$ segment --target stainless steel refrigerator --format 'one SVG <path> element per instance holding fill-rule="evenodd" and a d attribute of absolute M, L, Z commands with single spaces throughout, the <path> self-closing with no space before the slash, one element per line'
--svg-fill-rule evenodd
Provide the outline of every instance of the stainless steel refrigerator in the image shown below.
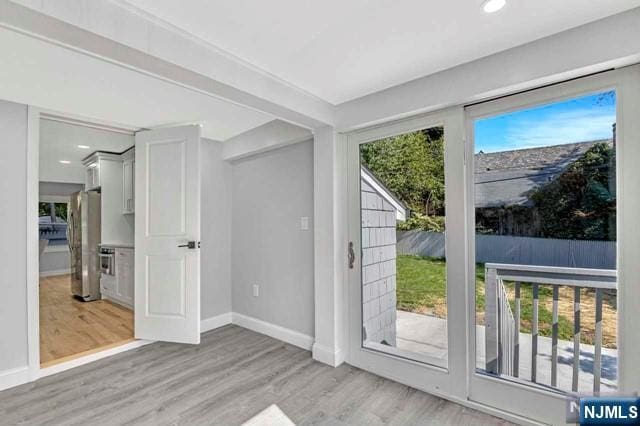
<path fill-rule="evenodd" d="M 101 272 L 99 256 L 99 245 L 101 241 L 101 202 L 100 193 L 94 191 L 84 192 L 72 193 L 68 214 L 68 236 L 72 274 L 71 283 L 71 293 L 76 297 L 84 301 L 97 300 L 101 298 L 100 289 L 100 280 Z"/>

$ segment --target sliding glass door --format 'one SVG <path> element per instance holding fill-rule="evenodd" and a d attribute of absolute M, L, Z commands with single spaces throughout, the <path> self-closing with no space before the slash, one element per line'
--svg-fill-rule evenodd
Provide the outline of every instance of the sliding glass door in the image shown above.
<path fill-rule="evenodd" d="M 471 331 L 469 366 L 471 378 L 469 392 L 471 400 L 536 419 L 556 423 L 565 422 L 567 400 L 582 395 L 606 395 L 621 391 L 622 352 L 627 342 L 635 346 L 637 338 L 621 333 L 631 318 L 620 295 L 638 297 L 638 289 L 623 271 L 632 265 L 624 263 L 624 257 L 638 249 L 622 242 L 631 236 L 625 231 L 634 227 L 624 202 L 639 195 L 630 192 L 624 179 L 637 179 L 635 169 L 627 170 L 622 162 L 624 150 L 637 150 L 628 132 L 621 137 L 620 127 L 628 128 L 626 109 L 638 104 L 633 100 L 633 80 L 627 77 L 638 71 L 631 69 L 586 78 L 485 103 L 466 108 L 468 145 L 467 185 L 469 268 L 469 292 L 476 296 L 469 302 Z"/>
<path fill-rule="evenodd" d="M 464 396 L 465 296 L 464 260 L 463 167 L 464 156 L 462 107 L 353 133 L 348 136 L 349 162 L 350 241 L 349 246 L 352 256 L 350 260 L 350 363 L 432 392 Z"/>
<path fill-rule="evenodd" d="M 640 244 L 640 226 L 636 225 L 640 204 L 640 81 L 640 67 L 634 66 L 466 107 L 460 107 L 362 130 L 345 135 L 348 152 L 349 252 L 348 287 L 349 325 L 349 363 L 414 387 L 480 408 L 495 409 L 514 420 L 526 418 L 553 424 L 565 423 L 567 403 L 581 395 L 631 394 L 640 391 L 640 370 L 634 364 L 640 349 L 640 339 L 634 313 L 640 312 Z"/>

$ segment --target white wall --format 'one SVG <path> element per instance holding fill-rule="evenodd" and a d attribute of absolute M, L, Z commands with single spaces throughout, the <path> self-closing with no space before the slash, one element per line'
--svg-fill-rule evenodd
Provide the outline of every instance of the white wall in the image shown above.
<path fill-rule="evenodd" d="M 233 163 L 231 271 L 232 275 L 232 302 L 233 312 L 249 316 L 311 336 L 314 336 L 314 267 L 313 246 L 314 242 L 313 225 L 313 144 L 309 141 L 282 148 Z M 300 230 L 300 223 L 303 216 L 309 217 L 309 230 Z M 260 297 L 252 297 L 253 284 L 260 286 Z"/>
<path fill-rule="evenodd" d="M 4 201 L 0 213 L 0 233 L 3 237 L 0 241 L 0 384 L 4 371 L 26 366 L 28 361 L 27 340 L 26 261 L 26 175 L 27 107 L 23 105 L 0 101 L 0 142 L 3 152 L 0 158 L 0 196 Z"/>
<path fill-rule="evenodd" d="M 231 187 L 232 164 L 222 160 L 222 143 L 208 140 L 203 140 L 201 151 L 201 240 L 202 244 L 201 253 L 201 317 L 205 319 L 231 312 Z"/>

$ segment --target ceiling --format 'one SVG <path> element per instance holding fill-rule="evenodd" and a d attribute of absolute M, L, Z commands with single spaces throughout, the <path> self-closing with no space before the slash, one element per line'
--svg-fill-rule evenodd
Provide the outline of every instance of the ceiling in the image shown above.
<path fill-rule="evenodd" d="M 90 121 L 96 120 L 132 128 L 150 128 L 182 124 L 201 124 L 203 136 L 210 139 L 222 141 L 273 120 L 273 116 L 260 112 L 161 80 L 103 60 L 86 55 L 16 32 L 2 28 L 0 32 L 0 49 L 3 53 L 0 69 L 0 99 L 36 106 L 59 113 L 75 115 Z"/>
<path fill-rule="evenodd" d="M 62 122 L 55 119 L 40 119 L 40 126 L 39 165 L 40 181 L 49 182 L 84 183 L 85 171 L 82 160 L 95 151 L 105 151 L 119 153 L 123 152 L 134 145 L 134 138 L 133 133 L 115 132 L 87 126 L 74 124 L 73 122 Z M 70 162 L 65 164 L 60 163 L 61 160 Z"/>
<path fill-rule="evenodd" d="M 485 14 L 481 9 L 482 0 L 322 0 L 272 0 L 266 1 L 244 0 L 125 0 L 130 4 L 204 40 L 281 79 L 331 103 L 336 104 L 467 62 L 639 6 L 639 0 L 509 0 L 505 8 L 494 14 Z"/>

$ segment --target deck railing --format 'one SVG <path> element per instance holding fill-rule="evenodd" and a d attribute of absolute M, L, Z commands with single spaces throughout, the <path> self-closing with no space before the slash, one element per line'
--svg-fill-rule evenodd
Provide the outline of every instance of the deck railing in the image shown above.
<path fill-rule="evenodd" d="M 551 373 L 550 379 L 552 387 L 557 387 L 558 367 L 558 348 L 559 320 L 558 316 L 559 290 L 561 286 L 574 287 L 574 307 L 572 391 L 577 392 L 580 366 L 580 288 L 595 289 L 595 324 L 593 374 L 593 393 L 599 395 L 602 369 L 602 318 L 603 290 L 617 290 L 617 275 L 615 270 L 608 270 L 486 263 L 485 268 L 485 323 L 486 371 L 490 373 L 515 377 L 519 377 L 520 357 L 521 288 L 523 283 L 531 283 L 532 291 L 531 339 L 531 382 L 537 382 L 538 341 L 539 285 L 552 286 Z M 504 282 L 514 282 L 514 308 L 512 312 Z"/>

